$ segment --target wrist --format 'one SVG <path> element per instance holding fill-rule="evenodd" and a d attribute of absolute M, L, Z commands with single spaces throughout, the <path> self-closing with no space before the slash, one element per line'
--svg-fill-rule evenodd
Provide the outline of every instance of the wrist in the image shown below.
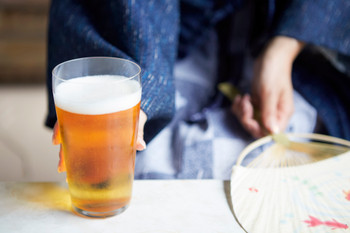
<path fill-rule="evenodd" d="M 273 59 L 283 60 L 291 65 L 292 65 L 294 61 L 304 47 L 305 43 L 294 38 L 283 36 L 277 36 L 273 38 L 272 38 L 270 42 L 268 44 L 265 51 L 264 50 L 264 55 Z"/>

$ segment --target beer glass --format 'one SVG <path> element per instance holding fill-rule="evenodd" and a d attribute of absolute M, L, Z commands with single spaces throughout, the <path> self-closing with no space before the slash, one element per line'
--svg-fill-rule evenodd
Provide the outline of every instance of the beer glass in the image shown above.
<path fill-rule="evenodd" d="M 119 214 L 126 209 L 131 199 L 136 149 L 137 130 L 139 117 L 141 94 L 140 73 L 141 69 L 138 65 L 128 60 L 109 57 L 87 57 L 64 62 L 56 66 L 53 70 L 53 92 L 59 129 L 59 135 L 61 142 L 61 151 L 63 155 L 66 168 L 68 185 L 72 203 L 73 212 L 82 216 L 102 218 Z"/>

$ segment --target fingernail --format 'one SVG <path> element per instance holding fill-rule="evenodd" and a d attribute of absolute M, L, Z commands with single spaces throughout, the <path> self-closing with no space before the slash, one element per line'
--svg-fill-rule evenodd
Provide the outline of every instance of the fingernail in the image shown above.
<path fill-rule="evenodd" d="M 271 129 L 273 134 L 278 134 L 280 131 L 279 127 L 275 124 L 276 125 L 272 125 Z"/>
<path fill-rule="evenodd" d="M 267 126 L 266 124 L 268 131 L 269 129 L 270 133 L 275 134 L 279 133 L 280 131 L 278 124 L 276 124 L 276 122 L 272 119 L 271 118 L 268 122 Z"/>
<path fill-rule="evenodd" d="M 141 138 L 138 138 L 137 143 L 137 150 L 142 150 L 146 149 L 146 145 L 145 141 Z"/>
<path fill-rule="evenodd" d="M 144 140 L 142 140 L 141 142 L 141 146 L 142 145 L 145 150 L 146 148 L 146 144 Z"/>

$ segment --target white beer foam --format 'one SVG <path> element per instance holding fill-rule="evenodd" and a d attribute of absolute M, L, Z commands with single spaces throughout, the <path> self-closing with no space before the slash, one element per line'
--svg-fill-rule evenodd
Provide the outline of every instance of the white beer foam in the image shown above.
<path fill-rule="evenodd" d="M 66 111 L 79 114 L 95 115 L 111 113 L 125 110 L 131 108 L 139 103 L 141 99 L 141 88 L 139 83 L 134 80 L 127 80 L 124 76 L 110 75 L 97 75 L 95 76 L 88 76 L 71 79 L 57 85 L 54 93 L 54 97 L 56 106 Z"/>

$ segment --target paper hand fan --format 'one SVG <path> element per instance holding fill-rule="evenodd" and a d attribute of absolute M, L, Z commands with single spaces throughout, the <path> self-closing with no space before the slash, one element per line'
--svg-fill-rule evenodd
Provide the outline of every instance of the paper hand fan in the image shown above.
<path fill-rule="evenodd" d="M 231 180 L 231 194 L 233 211 L 237 221 L 246 232 L 253 233 L 303 233 L 350 232 L 350 142 L 345 140 L 318 134 L 285 134 L 280 135 L 268 136 L 254 142 L 243 151 L 233 169 Z M 250 155 L 255 153 L 260 154 L 252 159 Z"/>

